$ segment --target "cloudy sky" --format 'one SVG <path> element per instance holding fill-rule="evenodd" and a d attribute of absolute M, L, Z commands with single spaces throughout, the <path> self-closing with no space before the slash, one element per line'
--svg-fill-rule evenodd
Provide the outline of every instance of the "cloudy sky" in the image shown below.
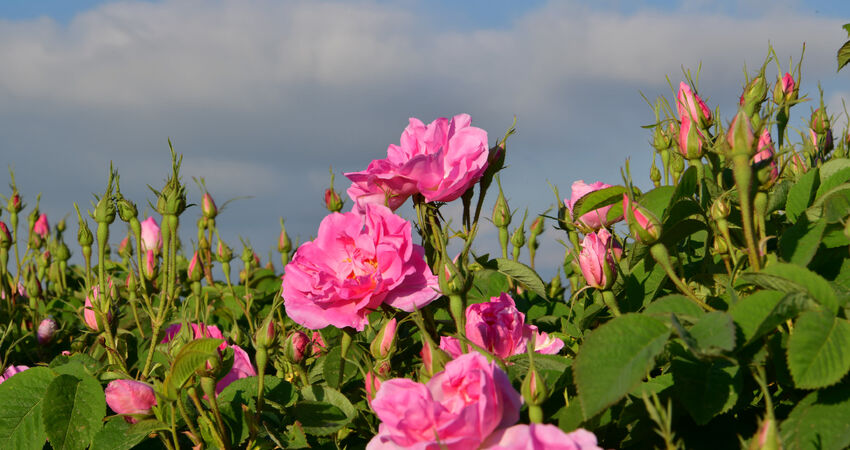
<path fill-rule="evenodd" d="M 695 70 L 701 62 L 699 91 L 711 106 L 731 114 L 741 90 L 744 64 L 754 72 L 774 45 L 784 71 L 806 43 L 802 89 L 815 99 L 820 81 L 833 114 L 841 113 L 841 100 L 850 95 L 850 72 L 836 73 L 835 53 L 847 36 L 841 25 L 850 21 L 850 5 L 841 1 L 598 1 L 463 1 L 217 1 L 195 0 L 131 1 L 4 0 L 0 8 L 0 161 L 14 167 L 25 201 L 33 205 L 37 193 L 43 193 L 41 207 L 53 221 L 73 211 L 72 201 L 83 205 L 104 188 L 110 159 L 117 165 L 125 195 L 142 205 L 154 200 L 146 184 L 160 188 L 169 170 L 168 137 L 184 158 L 184 172 L 193 202 L 201 197 L 190 177 L 203 176 L 219 204 L 232 197 L 251 196 L 231 204 L 218 221 L 224 238 L 237 249 L 238 235 L 249 239 L 263 257 L 274 247 L 282 215 L 293 237 L 310 238 L 323 216 L 322 191 L 327 186 L 329 165 L 336 173 L 363 170 L 372 159 L 384 157 L 412 116 L 426 121 L 465 112 L 496 141 L 517 117 L 518 134 L 509 141 L 508 165 L 501 178 L 511 206 L 539 214 L 555 201 L 547 182 L 567 193 L 574 180 L 617 182 L 626 157 L 645 186 L 652 154 L 648 132 L 639 127 L 655 120 L 642 96 L 671 95 L 667 77 L 677 86 L 683 67 Z M 553 268 L 563 252 L 552 233 L 542 254 Z M 183 217 L 189 232 L 199 212 L 196 207 Z M 8 194 L 8 175 L 0 172 L 1 193 Z M 336 185 L 343 190 L 348 185 L 340 174 Z M 69 228 L 74 236 L 77 222 L 71 217 Z M 778 71 L 770 64 L 769 79 Z"/>

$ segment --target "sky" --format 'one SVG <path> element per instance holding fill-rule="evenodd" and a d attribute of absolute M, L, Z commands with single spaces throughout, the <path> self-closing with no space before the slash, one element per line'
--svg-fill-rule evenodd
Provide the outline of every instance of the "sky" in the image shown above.
<path fill-rule="evenodd" d="M 280 216 L 284 218 L 292 238 L 304 241 L 314 235 L 325 213 L 321 197 L 329 182 L 329 167 L 336 173 L 337 191 L 349 186 L 341 173 L 364 170 L 371 160 L 385 157 L 387 145 L 396 143 L 410 116 L 429 122 L 439 117 L 470 113 L 473 124 L 486 130 L 492 146 L 516 118 L 518 133 L 508 141 L 507 168 L 500 177 L 511 207 L 520 213 L 527 207 L 533 217 L 556 202 L 549 185 L 556 185 L 564 197 L 575 180 L 621 183 L 620 171 L 628 158 L 639 186 L 649 187 L 650 133 L 640 127 L 655 121 L 645 99 L 671 95 L 686 69 L 700 70 L 698 91 L 711 108 L 718 107 L 727 122 L 737 107 L 746 65 L 751 75 L 763 62 L 771 44 L 779 57 L 782 72 L 795 65 L 805 42 L 802 91 L 816 101 L 799 107 L 793 126 L 800 128 L 811 104 L 817 103 L 819 82 L 830 112 L 841 130 L 846 122 L 841 102 L 850 94 L 850 70 L 836 74 L 835 52 L 848 38 L 841 25 L 850 21 L 850 1 L 270 1 L 270 0 L 225 0 L 102 1 L 102 0 L 0 1 L 0 161 L 13 167 L 24 201 L 32 206 L 41 192 L 41 210 L 54 222 L 67 214 L 71 242 L 77 232 L 72 202 L 87 206 L 105 187 L 109 161 L 113 161 L 122 181 L 122 193 L 152 214 L 147 202 L 156 202 L 147 185 L 160 189 L 170 170 L 167 139 L 184 155 L 184 179 L 189 189 L 189 202 L 200 203 L 200 192 L 191 177 L 201 177 L 219 204 L 233 198 L 218 220 L 222 237 L 239 252 L 239 236 L 248 239 L 263 258 L 276 246 Z M 554 230 L 547 231 L 538 263 L 547 277 L 561 261 L 563 249 Z M 184 241 L 188 246 L 200 208 L 190 208 L 183 217 Z M 495 252 L 493 227 L 483 228 L 479 252 Z M 0 171 L 0 194 L 8 195 L 8 175 Z M 123 236 L 121 225 L 113 226 L 113 244 Z M 775 63 L 768 65 L 768 80 L 780 72 Z M 457 214 L 458 206 L 446 206 L 448 215 Z M 399 213 L 413 219 L 410 207 Z"/>

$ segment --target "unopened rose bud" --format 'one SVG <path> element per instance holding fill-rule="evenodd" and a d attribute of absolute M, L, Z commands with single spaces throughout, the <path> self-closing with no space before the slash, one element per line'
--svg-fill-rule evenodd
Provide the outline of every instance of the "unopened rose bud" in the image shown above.
<path fill-rule="evenodd" d="M 304 333 L 300 331 L 294 331 L 289 334 L 286 339 L 283 348 L 283 355 L 286 360 L 297 364 L 302 362 L 305 358 L 308 345 L 310 341 L 309 337 Z"/>
<path fill-rule="evenodd" d="M 37 340 L 40 345 L 45 345 L 49 343 L 52 339 L 57 329 L 57 325 L 55 321 L 51 318 L 46 318 L 41 321 L 38 327 L 37 332 Z"/>
<path fill-rule="evenodd" d="M 753 129 L 749 118 L 743 110 L 739 110 L 738 114 L 735 116 L 730 124 L 726 138 L 727 142 L 733 153 L 744 153 L 750 155 L 754 154 L 755 146 L 755 138 Z"/>
<path fill-rule="evenodd" d="M 796 100 L 798 95 L 798 88 L 794 79 L 787 71 L 780 79 L 778 79 L 775 85 L 773 94 L 775 103 L 779 104 Z"/>
<path fill-rule="evenodd" d="M 4 222 L 0 221 L 0 249 L 8 250 L 12 244 L 12 237 L 10 232 L 7 226 Z"/>
<path fill-rule="evenodd" d="M 750 81 L 744 89 L 742 96 L 742 104 L 749 115 L 753 115 L 758 109 L 762 102 L 766 99 L 767 91 L 767 85 L 763 76 L 758 76 Z"/>
<path fill-rule="evenodd" d="M 153 250 L 146 250 L 142 270 L 144 277 L 148 280 L 152 280 L 156 278 L 157 272 L 157 259 L 155 254 Z"/>
<path fill-rule="evenodd" d="M 210 219 L 215 219 L 218 213 L 216 205 L 213 199 L 209 193 L 205 192 L 202 198 L 202 213 L 205 218 Z"/>
<path fill-rule="evenodd" d="M 535 406 L 541 406 L 548 398 L 548 390 L 544 380 L 538 374 L 534 365 L 530 365 L 527 374 L 522 383 L 521 390 L 522 397 L 528 405 Z"/>
<path fill-rule="evenodd" d="M 257 348 L 264 348 L 268 349 L 273 348 L 276 337 L 275 323 L 272 312 L 270 313 L 263 323 L 257 328 L 255 336 L 255 344 Z"/>
<path fill-rule="evenodd" d="M 106 402 L 113 411 L 118 414 L 139 415 L 144 415 L 151 414 L 152 407 L 157 404 L 155 392 L 153 388 L 147 384 L 133 380 L 125 380 L 121 379 L 110 382 L 105 389 L 105 396 Z M 126 422 L 135 423 L 137 419 L 130 417 L 125 417 Z"/>
<path fill-rule="evenodd" d="M 123 222 L 130 222 L 138 216 L 138 211 L 136 205 L 132 202 L 124 197 L 120 193 L 116 195 L 116 203 L 118 215 Z"/>
<path fill-rule="evenodd" d="M 141 222 L 141 232 L 142 250 L 145 251 L 151 250 L 157 253 L 163 246 L 160 228 L 156 221 L 153 217 L 149 217 Z"/>
<path fill-rule="evenodd" d="M 660 237 L 661 229 L 661 225 L 659 221 L 653 214 L 636 202 L 631 202 L 627 195 L 623 194 L 623 208 L 632 236 L 638 241 L 648 245 L 654 243 Z"/>
<path fill-rule="evenodd" d="M 365 381 L 365 387 L 367 394 L 367 401 L 371 406 L 371 402 L 374 398 L 380 388 L 383 380 L 378 376 L 374 374 L 371 371 L 366 374 L 364 381 Z"/>
<path fill-rule="evenodd" d="M 687 116 L 695 123 L 698 128 L 706 129 L 712 125 L 712 114 L 704 102 L 697 94 L 693 92 L 689 85 L 681 81 L 677 97 L 677 109 L 680 120 Z"/>
<path fill-rule="evenodd" d="M 327 210 L 331 212 L 339 212 L 343 208 L 344 204 L 339 195 L 332 187 L 325 190 L 324 197 L 324 203 Z"/>
<path fill-rule="evenodd" d="M 678 144 L 680 153 L 686 158 L 690 160 L 700 159 L 704 153 L 703 145 L 705 139 L 703 135 L 690 119 L 686 116 L 682 118 L 679 134 Z"/>
<path fill-rule="evenodd" d="M 16 214 L 20 212 L 23 208 L 22 200 L 18 192 L 16 190 L 9 198 L 7 204 L 7 209 L 10 213 L 14 213 Z"/>
<path fill-rule="evenodd" d="M 199 252 L 195 251 L 189 263 L 187 270 L 187 275 L 190 281 L 198 282 L 202 279 L 204 275 L 202 258 L 199 256 Z"/>
<path fill-rule="evenodd" d="M 654 128 L 653 137 L 653 146 L 658 152 L 668 149 L 672 146 L 673 140 L 669 133 L 659 124 Z"/>
<path fill-rule="evenodd" d="M 710 209 L 711 215 L 714 220 L 720 220 L 724 219 L 728 217 L 731 211 L 731 207 L 727 198 L 722 196 L 715 200 Z"/>
<path fill-rule="evenodd" d="M 228 245 L 219 239 L 217 246 L 217 260 L 222 263 L 227 262 L 229 263 L 233 258 L 232 251 Z"/>
<path fill-rule="evenodd" d="M 132 255 L 132 248 L 129 244 L 129 236 L 126 236 L 120 243 L 118 249 L 118 253 L 119 255 L 128 257 Z"/>
<path fill-rule="evenodd" d="M 511 222 L 511 212 L 500 185 L 499 187 L 499 195 L 494 205 L 492 216 L 492 221 L 495 226 L 499 228 L 506 228 Z"/>
<path fill-rule="evenodd" d="M 47 238 L 49 231 L 49 226 L 46 214 L 41 213 L 38 218 L 33 225 L 33 232 L 39 236 L 43 239 Z"/>
<path fill-rule="evenodd" d="M 826 112 L 824 108 L 818 108 L 812 113 L 810 125 L 811 129 L 816 133 L 820 135 L 825 134 L 829 130 L 831 126 L 829 117 Z"/>
<path fill-rule="evenodd" d="M 445 367 L 445 364 L 453 359 L 444 351 L 436 346 L 432 347 L 430 343 L 426 340 L 423 344 L 420 354 L 423 363 L 422 372 L 425 378 L 430 378 L 435 374 L 442 371 Z"/>
<path fill-rule="evenodd" d="M 370 350 L 373 357 L 378 360 L 384 360 L 390 358 L 395 349 L 395 347 L 397 328 L 397 321 L 395 317 L 386 322 L 370 345 Z"/>

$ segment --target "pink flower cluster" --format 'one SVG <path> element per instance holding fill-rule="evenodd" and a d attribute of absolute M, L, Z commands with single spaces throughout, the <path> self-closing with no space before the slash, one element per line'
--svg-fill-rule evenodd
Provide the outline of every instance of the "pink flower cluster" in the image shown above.
<path fill-rule="evenodd" d="M 563 348 L 564 342 L 538 330 L 536 326 L 525 324 L 525 315 L 517 310 L 514 300 L 507 293 L 503 293 L 498 297 L 492 297 L 490 302 L 473 304 L 466 308 L 466 316 L 465 335 L 470 341 L 503 360 L 513 355 L 526 353 L 528 340 L 532 340 L 535 344 L 535 352 L 543 354 L 556 354 Z M 462 354 L 460 342 L 455 338 L 442 336 L 440 342 L 440 348 L 454 358 L 459 358 Z"/>
<path fill-rule="evenodd" d="M 367 445 L 368 450 L 396 449 L 447 450 L 486 449 L 520 450 L 524 449 L 597 450 L 596 437 L 591 433 L 582 429 L 567 434 L 552 425 L 514 425 L 518 419 L 522 398 L 512 387 L 505 373 L 479 353 L 471 352 L 447 363 L 443 372 L 439 372 L 425 384 L 402 378 L 366 384 L 371 396 L 374 392 L 370 405 L 381 421 L 378 433 Z"/>
<path fill-rule="evenodd" d="M 411 224 L 384 206 L 365 203 L 362 212 L 333 213 L 322 219 L 316 239 L 300 246 L 292 260 L 285 268 L 286 275 L 283 280 L 283 295 L 287 316 L 308 329 L 320 329 L 330 325 L 340 328 L 351 327 L 361 332 L 368 322 L 367 315 L 384 304 L 410 312 L 423 307 L 439 297 L 438 281 L 424 260 L 424 249 L 412 243 Z"/>
<path fill-rule="evenodd" d="M 389 145 L 386 159 L 373 160 L 365 171 L 344 173 L 353 182 L 347 193 L 356 203 L 355 208 L 361 208 L 368 203 L 382 204 L 394 210 L 413 194 L 420 194 L 429 202 L 437 201 L 446 202 L 455 200 L 481 178 L 487 166 L 488 156 L 487 133 L 482 129 L 470 126 L 471 118 L 466 114 L 460 114 L 451 119 L 440 118 L 427 125 L 415 118 L 409 118 L 409 124 L 401 135 L 400 145 Z"/>
<path fill-rule="evenodd" d="M 257 375 L 248 355 L 242 348 L 237 345 L 229 345 L 224 341 L 219 347 L 219 351 L 224 351 L 228 346 L 234 350 L 234 361 L 231 370 L 222 378 L 216 384 L 216 394 L 218 394 L 231 383 L 235 380 Z M 208 338 L 225 339 L 218 327 L 214 326 L 206 326 L 203 324 L 191 324 L 193 339 Z M 173 324 L 166 329 L 165 336 L 160 343 L 168 343 L 176 337 L 182 328 L 182 324 Z"/>

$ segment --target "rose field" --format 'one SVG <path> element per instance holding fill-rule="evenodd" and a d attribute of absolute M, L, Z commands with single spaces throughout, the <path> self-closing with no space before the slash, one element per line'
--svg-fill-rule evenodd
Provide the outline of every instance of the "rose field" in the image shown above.
<path fill-rule="evenodd" d="M 605 180 L 561 180 L 568 188 L 551 187 L 552 208 L 535 212 L 514 203 L 501 181 L 511 177 L 511 139 L 522 127 L 485 131 L 466 113 L 423 119 L 412 118 L 379 159 L 362 161 L 361 170 L 331 176 L 328 190 L 303 195 L 322 198 L 328 212 L 306 241 L 294 243 L 281 219 L 276 253 L 263 260 L 248 240 L 221 233 L 216 221 L 228 212 L 203 178 L 187 183 L 179 144 L 156 152 L 164 183 L 152 180 L 147 198 L 125 198 L 121 167 L 106 161 L 96 168 L 103 190 L 68 206 L 67 220 L 48 216 L 38 208 L 43 195 L 20 191 L 11 165 L 0 218 L 0 443 L 2 449 L 294 448 L 397 449 L 547 449 L 658 448 L 841 449 L 850 447 L 850 138 L 847 111 L 828 111 L 823 92 L 800 92 L 805 45 L 797 58 L 785 62 L 770 48 L 762 64 L 747 69 L 733 104 L 716 104 L 700 94 L 698 70 L 670 79 L 670 94 L 651 101 L 644 128 L 652 163 L 649 173 L 633 173 L 628 159 Z M 565 254 L 560 266 L 543 268 L 538 252 L 547 245 Z M 850 61 L 850 40 L 838 50 L 838 70 Z M 492 247 L 481 235 L 487 226 L 497 231 Z"/>

